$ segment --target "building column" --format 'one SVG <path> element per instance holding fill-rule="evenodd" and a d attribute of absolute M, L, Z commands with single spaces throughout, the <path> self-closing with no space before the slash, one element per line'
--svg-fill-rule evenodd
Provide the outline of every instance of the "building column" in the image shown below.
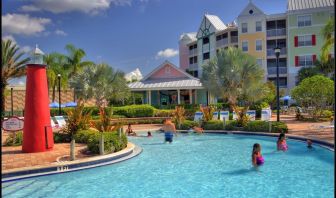
<path fill-rule="evenodd" d="M 160 94 L 160 91 L 159 90 L 157 91 L 158 95 L 158 104 L 161 108 Z"/>
<path fill-rule="evenodd" d="M 190 104 L 194 103 L 193 102 L 192 97 L 192 89 L 190 89 L 189 92 Z"/>
<path fill-rule="evenodd" d="M 195 89 L 195 99 L 194 103 L 197 104 L 197 89 Z"/>
<path fill-rule="evenodd" d="M 148 93 L 148 102 L 150 106 L 151 104 L 151 90 L 149 90 Z"/>
<path fill-rule="evenodd" d="M 178 94 L 178 104 L 180 104 L 180 90 L 177 90 Z"/>

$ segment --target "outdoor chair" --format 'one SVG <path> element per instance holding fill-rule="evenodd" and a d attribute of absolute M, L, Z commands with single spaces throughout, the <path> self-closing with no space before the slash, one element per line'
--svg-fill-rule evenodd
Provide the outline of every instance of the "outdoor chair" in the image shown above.
<path fill-rule="evenodd" d="M 218 120 L 218 112 L 216 111 L 217 112 L 213 112 L 213 120 Z"/>
<path fill-rule="evenodd" d="M 199 122 L 202 118 L 203 117 L 203 113 L 201 112 L 195 112 L 194 121 L 195 121 Z"/>
<path fill-rule="evenodd" d="M 54 130 L 54 128 L 58 128 L 59 126 L 57 123 L 56 125 L 52 117 L 50 117 L 51 126 Z"/>
<path fill-rule="evenodd" d="M 220 120 L 223 121 L 224 121 L 224 117 L 226 122 L 227 121 L 229 120 L 229 111 L 220 111 Z"/>
<path fill-rule="evenodd" d="M 56 120 L 58 124 L 58 127 L 61 128 L 62 128 L 66 126 L 66 122 L 63 116 L 54 116 L 54 117 Z"/>
<path fill-rule="evenodd" d="M 317 132 L 326 130 L 330 129 L 331 131 L 331 133 L 334 128 L 334 121 L 332 121 L 331 120 L 330 125 L 311 125 L 309 128 L 312 130 Z"/>

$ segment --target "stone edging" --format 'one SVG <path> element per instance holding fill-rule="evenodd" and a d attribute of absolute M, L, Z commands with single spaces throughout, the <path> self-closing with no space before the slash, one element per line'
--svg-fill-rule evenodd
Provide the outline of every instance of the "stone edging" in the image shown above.
<path fill-rule="evenodd" d="M 7 182 L 27 178 L 41 176 L 56 174 L 75 171 L 91 168 L 107 165 L 123 161 L 129 159 L 138 155 L 142 152 L 142 148 L 135 145 L 129 142 L 126 148 L 122 150 L 115 153 L 109 154 L 102 156 L 98 156 L 87 158 L 81 159 L 74 161 L 58 162 L 51 164 L 39 166 L 20 168 L 13 169 L 2 172 L 2 182 Z"/>

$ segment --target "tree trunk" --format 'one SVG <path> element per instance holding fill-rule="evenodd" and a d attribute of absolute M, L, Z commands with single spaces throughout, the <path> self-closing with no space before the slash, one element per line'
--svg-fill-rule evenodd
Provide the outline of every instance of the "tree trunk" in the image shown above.
<path fill-rule="evenodd" d="M 73 161 L 75 160 L 75 140 L 74 137 L 71 141 L 70 146 L 70 160 Z"/>
<path fill-rule="evenodd" d="M 55 98 L 56 86 L 54 85 L 52 89 L 52 102 L 55 102 Z"/>
<path fill-rule="evenodd" d="M 104 138 L 103 133 L 102 131 L 100 136 L 99 143 L 99 149 L 100 155 L 104 155 Z"/>

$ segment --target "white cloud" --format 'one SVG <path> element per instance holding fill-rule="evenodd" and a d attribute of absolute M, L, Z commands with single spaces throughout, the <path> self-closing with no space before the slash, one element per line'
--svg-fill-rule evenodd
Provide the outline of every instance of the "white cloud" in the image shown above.
<path fill-rule="evenodd" d="M 30 17 L 29 15 L 17 14 L 7 14 L 3 16 L 2 17 L 2 27 L 3 31 L 8 33 L 11 34 L 15 34 L 34 35 L 40 33 L 44 31 L 47 24 L 51 23 L 51 20 L 47 18 L 38 18 Z"/>
<path fill-rule="evenodd" d="M 132 0 L 59 0 L 55 1 L 51 0 L 36 0 L 34 1 L 30 1 L 33 3 L 30 5 L 25 5 L 21 7 L 21 10 L 29 12 L 31 11 L 35 11 L 42 10 L 51 12 L 56 14 L 61 13 L 76 11 L 92 14 L 96 14 L 100 12 L 99 11 L 108 9 L 111 5 L 119 6 L 130 5 Z"/>
<path fill-rule="evenodd" d="M 63 31 L 58 29 L 57 29 L 55 32 L 56 35 L 66 36 L 68 34 Z"/>
<path fill-rule="evenodd" d="M 2 40 L 7 41 L 8 40 L 12 40 L 12 44 L 17 44 L 16 40 L 15 39 L 12 35 L 4 35 L 6 36 L 2 36 Z"/>
<path fill-rule="evenodd" d="M 23 53 L 28 53 L 32 51 L 32 48 L 29 46 L 22 46 L 24 47 L 20 47 L 20 51 L 25 52 Z"/>
<path fill-rule="evenodd" d="M 179 51 L 171 48 L 167 48 L 167 49 L 159 51 L 156 56 L 156 59 L 161 58 L 168 58 L 172 57 L 177 56 L 179 52 L 177 52 Z"/>

